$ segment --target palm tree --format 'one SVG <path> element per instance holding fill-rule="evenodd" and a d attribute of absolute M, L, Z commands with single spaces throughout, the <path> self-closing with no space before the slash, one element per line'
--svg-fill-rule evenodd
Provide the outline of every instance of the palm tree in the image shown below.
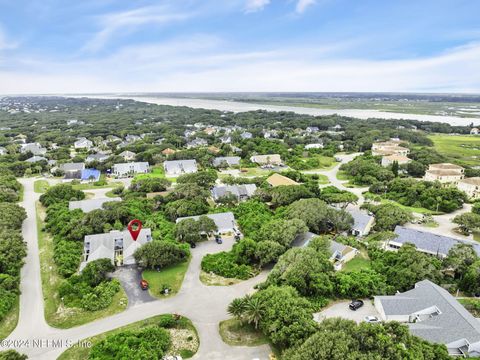
<path fill-rule="evenodd" d="M 227 309 L 228 313 L 236 318 L 242 322 L 243 322 L 243 318 L 246 307 L 244 306 L 246 305 L 245 298 L 235 298 L 229 305 Z"/>
<path fill-rule="evenodd" d="M 261 320 L 263 315 L 263 305 L 262 301 L 258 298 L 249 297 L 245 305 L 245 317 L 248 323 L 252 324 L 253 323 L 256 330 L 258 328 L 258 324 Z"/>

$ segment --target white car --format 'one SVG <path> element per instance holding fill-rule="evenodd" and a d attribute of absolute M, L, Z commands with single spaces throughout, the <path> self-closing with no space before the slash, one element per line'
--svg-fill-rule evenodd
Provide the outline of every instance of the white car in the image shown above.
<path fill-rule="evenodd" d="M 379 323 L 380 321 L 380 319 L 378 317 L 374 316 L 366 316 L 364 319 L 365 322 L 370 323 Z"/>

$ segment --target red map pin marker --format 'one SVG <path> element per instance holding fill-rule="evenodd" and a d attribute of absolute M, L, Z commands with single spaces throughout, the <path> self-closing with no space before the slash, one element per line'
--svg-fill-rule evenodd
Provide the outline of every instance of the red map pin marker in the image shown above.
<path fill-rule="evenodd" d="M 136 241 L 140 233 L 142 226 L 141 220 L 135 219 L 131 221 L 130 221 L 127 227 L 134 241 Z M 136 227 L 135 229 L 133 228 Z"/>

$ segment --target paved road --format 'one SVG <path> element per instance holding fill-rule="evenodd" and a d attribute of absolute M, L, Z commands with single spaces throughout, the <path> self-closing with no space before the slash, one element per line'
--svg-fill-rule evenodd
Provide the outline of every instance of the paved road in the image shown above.
<path fill-rule="evenodd" d="M 227 359 L 236 360 L 267 359 L 270 351 L 267 345 L 256 347 L 232 347 L 222 342 L 218 332 L 218 322 L 230 317 L 226 311 L 228 305 L 234 298 L 243 296 L 247 293 L 253 292 L 253 286 L 266 278 L 266 271 L 252 279 L 227 287 L 203 285 L 199 280 L 200 262 L 205 254 L 228 250 L 233 246 L 233 241 L 226 241 L 220 245 L 213 242 L 202 243 L 197 248 L 192 250 L 192 259 L 181 289 L 177 295 L 170 298 L 142 303 L 131 307 L 121 313 L 80 326 L 66 330 L 53 328 L 47 325 L 44 318 L 44 307 L 40 276 L 40 268 L 35 208 L 35 202 L 39 195 L 33 192 L 33 179 L 20 179 L 26 190 L 23 203 L 28 216 L 23 225 L 22 231 L 28 246 L 28 254 L 21 275 L 21 283 L 20 314 L 18 326 L 6 340 L 42 340 L 43 346 L 33 346 L 32 342 L 27 346 L 13 346 L 19 351 L 28 355 L 30 359 L 50 360 L 58 357 L 66 348 L 66 341 L 75 342 L 155 315 L 167 313 L 178 313 L 191 319 L 196 327 L 200 338 L 200 348 L 193 360 L 222 360 Z M 54 344 L 57 340 L 64 342 Z"/>

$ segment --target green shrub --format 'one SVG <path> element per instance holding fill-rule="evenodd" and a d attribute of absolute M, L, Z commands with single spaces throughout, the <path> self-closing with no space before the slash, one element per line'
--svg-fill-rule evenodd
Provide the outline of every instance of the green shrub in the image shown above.
<path fill-rule="evenodd" d="M 254 275 L 254 270 L 251 266 L 243 264 L 241 265 L 237 264 L 235 255 L 229 252 L 222 252 L 214 254 L 207 254 L 202 260 L 201 267 L 203 271 L 208 272 L 212 272 L 220 276 L 228 278 L 235 278 L 244 280 L 249 278 Z"/>

